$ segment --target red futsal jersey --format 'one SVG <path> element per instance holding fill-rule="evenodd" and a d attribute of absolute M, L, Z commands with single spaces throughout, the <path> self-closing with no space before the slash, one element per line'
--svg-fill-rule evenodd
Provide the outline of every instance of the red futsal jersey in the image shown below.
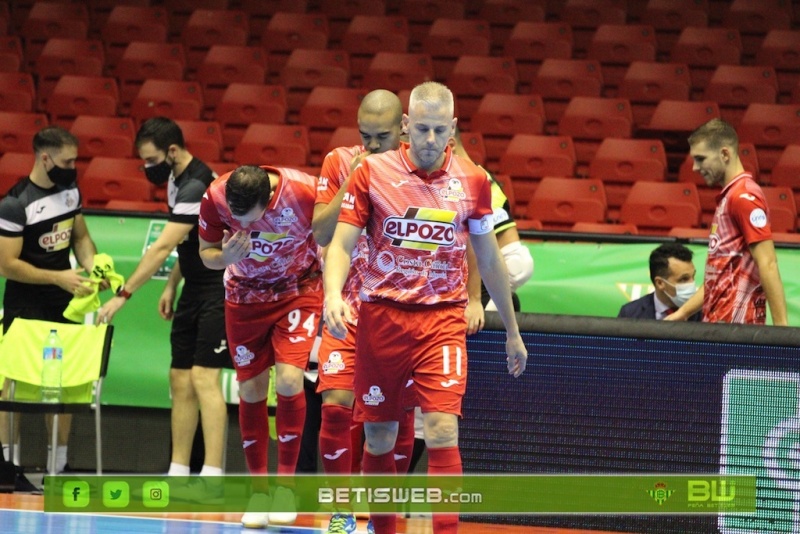
<path fill-rule="evenodd" d="M 766 296 L 761 284 L 758 268 L 749 248 L 752 244 L 772 239 L 768 210 L 762 190 L 750 173 L 742 173 L 727 185 L 717 197 L 717 207 L 712 221 L 707 262 L 705 267 L 703 315 L 705 321 L 735 323 L 764 324 L 766 317 Z"/>
<path fill-rule="evenodd" d="M 354 172 L 342 205 L 339 221 L 365 229 L 370 250 L 360 297 L 365 301 L 386 300 L 404 304 L 431 305 L 447 303 L 465 305 L 467 301 L 466 282 L 467 271 L 466 258 L 467 232 L 475 234 L 491 233 L 494 227 L 490 183 L 484 171 L 465 159 L 454 157 L 448 147 L 442 168 L 430 174 L 415 168 L 407 153 L 409 146 L 403 143 L 398 150 L 369 156 Z"/>
<path fill-rule="evenodd" d="M 316 203 L 330 204 L 341 188 L 350 173 L 350 164 L 354 157 L 367 150 L 362 146 L 355 146 L 351 147 L 339 147 L 328 153 L 323 162 L 317 189 Z M 360 303 L 359 293 L 364 281 L 363 274 L 366 270 L 369 254 L 367 238 L 363 234 L 359 239 L 351 255 L 351 266 L 342 293 L 343 298 L 351 307 L 355 319 Z"/>
<path fill-rule="evenodd" d="M 262 218 L 246 228 L 250 235 L 252 250 L 247 258 L 226 268 L 225 276 L 226 300 L 235 303 L 273 302 L 313 291 L 321 291 L 321 269 L 318 246 L 313 238 L 311 225 L 317 178 L 294 169 L 262 166 L 265 171 L 279 175 L 278 186 Z M 207 242 L 220 242 L 223 237 L 223 230 L 228 229 L 231 234 L 242 229 L 240 223 L 232 217 L 225 198 L 225 185 L 231 173 L 227 173 L 216 180 L 210 185 L 201 202 L 199 225 L 199 236 Z"/>

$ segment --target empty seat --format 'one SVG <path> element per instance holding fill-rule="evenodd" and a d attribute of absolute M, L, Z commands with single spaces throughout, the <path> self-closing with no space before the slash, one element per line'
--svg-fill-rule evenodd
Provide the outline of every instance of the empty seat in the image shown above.
<path fill-rule="evenodd" d="M 138 124 L 154 116 L 165 116 L 176 120 L 180 119 L 187 120 L 199 120 L 203 107 L 203 100 L 201 88 L 197 82 L 165 80 L 157 80 L 147 79 L 143 85 L 131 105 L 130 115 Z"/>
<path fill-rule="evenodd" d="M 450 74 L 447 78 L 447 85 L 451 90 L 458 100 L 459 119 L 468 123 L 472 115 L 477 108 L 483 96 L 487 93 L 502 93 L 512 95 L 516 93 L 517 79 L 516 65 L 512 58 L 462 55 L 456 62 Z"/>
<path fill-rule="evenodd" d="M 327 154 L 336 148 L 341 147 L 362 146 L 362 139 L 360 133 L 359 128 L 350 126 L 340 126 L 332 133 L 324 150 L 324 154 Z"/>
<path fill-rule="evenodd" d="M 634 61 L 656 61 L 656 44 L 655 31 L 652 26 L 633 24 L 604 24 L 598 26 L 591 39 L 587 53 L 587 57 L 599 61 L 602 67 L 604 85 L 608 88 L 616 88 L 620 83 L 630 63 Z"/>
<path fill-rule="evenodd" d="M 786 186 L 791 187 L 800 193 L 800 144 L 789 144 L 784 149 L 772 169 L 771 176 L 771 184 L 778 186 Z"/>
<path fill-rule="evenodd" d="M 741 37 L 738 30 L 726 28 L 709 28 L 687 27 L 681 33 L 672 49 L 670 57 L 671 61 L 689 65 L 691 73 L 693 89 L 698 92 L 703 92 L 717 66 L 725 64 L 736 65 L 740 64 L 742 51 Z"/>
<path fill-rule="evenodd" d="M 739 136 L 741 141 L 754 143 L 758 151 L 759 163 L 762 171 L 770 172 L 777 162 L 785 147 L 790 144 L 795 143 L 800 139 L 800 104 L 788 105 L 753 103 L 748 106 L 743 116 L 738 129 Z"/>
<path fill-rule="evenodd" d="M 759 65 L 768 65 L 775 68 L 778 80 L 779 92 L 788 95 L 800 79 L 800 32 L 793 30 L 772 29 L 766 34 L 756 54 L 755 62 Z"/>
<path fill-rule="evenodd" d="M 153 42 L 143 42 L 135 41 L 128 44 L 118 61 L 115 71 L 115 75 L 120 85 L 120 100 L 124 110 L 128 108 L 147 79 L 179 81 L 183 79 L 186 67 L 186 60 L 183 45 L 179 43 Z"/>
<path fill-rule="evenodd" d="M 52 38 L 86 39 L 88 34 L 89 20 L 87 5 L 77 3 L 34 2 L 19 34 L 24 36 L 25 46 L 25 60 L 30 63 L 35 62 L 45 43 Z"/>
<path fill-rule="evenodd" d="M 78 153 L 79 158 L 88 160 L 97 156 L 120 157 L 135 157 L 134 150 L 134 141 L 136 132 L 133 121 L 128 117 L 101 117 L 86 115 L 80 115 L 75 118 L 70 130 L 79 140 Z"/>
<path fill-rule="evenodd" d="M 532 92 L 541 95 L 545 106 L 545 113 L 549 123 L 557 124 L 564 112 L 570 99 L 576 96 L 600 96 L 603 88 L 603 81 L 602 72 L 599 62 L 595 60 L 552 59 L 548 58 L 543 61 L 531 86 Z"/>
<path fill-rule="evenodd" d="M 778 232 L 793 232 L 797 230 L 797 208 L 793 191 L 790 187 L 783 186 L 765 187 L 762 188 L 769 211 L 769 219 L 771 230 Z"/>
<path fill-rule="evenodd" d="M 606 195 L 609 208 L 618 209 L 627 195 L 632 183 L 639 181 L 665 181 L 667 174 L 667 159 L 663 143 L 656 139 L 628 139 L 606 138 L 600 144 L 594 157 L 589 164 L 589 177 L 601 179 L 604 183 L 606 188 Z"/>
<path fill-rule="evenodd" d="M 756 54 L 764 36 L 768 31 L 777 29 L 786 30 L 791 29 L 792 17 L 792 3 L 779 0 L 733 0 L 728 7 L 722 19 L 722 26 L 739 30 L 742 38 L 743 53 L 748 56 L 752 56 Z"/>
<path fill-rule="evenodd" d="M 666 235 L 683 239 L 702 239 L 709 240 L 710 232 L 708 228 L 697 228 L 677 227 L 673 227 L 668 231 Z"/>
<path fill-rule="evenodd" d="M 298 113 L 311 90 L 317 86 L 347 87 L 349 79 L 349 56 L 345 51 L 335 50 L 319 50 L 295 49 L 291 53 L 280 75 L 281 84 L 287 88 L 287 102 L 290 112 Z"/>
<path fill-rule="evenodd" d="M 104 53 L 102 44 L 100 40 L 52 38 L 47 41 L 35 62 L 35 67 L 31 70 L 37 78 L 37 86 L 38 108 L 44 110 L 49 96 L 52 92 L 58 80 L 64 75 L 91 76 L 95 77 L 103 75 L 104 63 Z"/>
<path fill-rule="evenodd" d="M 11 36 L 0 36 L 0 71 L 5 72 L 15 72 L 19 71 L 23 62 L 23 46 L 18 36 L 13 35 Z"/>
<path fill-rule="evenodd" d="M 323 50 L 327 48 L 330 30 L 327 16 L 320 13 L 277 12 L 271 17 L 261 37 L 261 44 L 269 53 L 270 70 L 274 74 L 278 74 L 285 64 L 291 52 L 297 48 Z"/>
<path fill-rule="evenodd" d="M 70 127 L 74 119 L 79 115 L 112 116 L 116 115 L 119 102 L 119 93 L 117 84 L 115 79 L 110 77 L 64 75 L 58 81 L 47 101 L 46 110 L 50 118 L 50 122 L 66 128 Z"/>
<path fill-rule="evenodd" d="M 217 106 L 215 116 L 222 129 L 223 147 L 231 152 L 239 142 L 250 123 L 280 124 L 285 122 L 287 111 L 286 94 L 283 86 L 273 85 L 232 83 L 225 90 Z"/>
<path fill-rule="evenodd" d="M 487 21 L 468 19 L 440 18 L 435 20 L 423 42 L 422 51 L 431 54 L 434 62 L 434 70 L 437 80 L 446 80 L 458 58 L 465 55 L 474 56 L 488 56 L 490 52 L 490 27 Z"/>
<path fill-rule="evenodd" d="M 181 40 L 185 47 L 187 56 L 187 68 L 191 71 L 198 69 L 209 49 L 214 45 L 243 46 L 247 45 L 249 34 L 248 18 L 244 12 L 236 10 L 214 9 L 195 9 L 183 28 Z"/>
<path fill-rule="evenodd" d="M 571 229 L 572 232 L 584 233 L 611 234 L 636 235 L 638 234 L 638 230 L 636 226 L 632 224 L 602 223 L 580 222 L 576 222 Z"/>
<path fill-rule="evenodd" d="M 648 0 L 640 21 L 651 26 L 656 30 L 656 37 L 659 53 L 668 54 L 676 42 L 681 31 L 687 27 L 708 27 L 709 9 L 708 0 Z"/>
<path fill-rule="evenodd" d="M 526 208 L 527 218 L 541 221 L 545 229 L 569 229 L 575 222 L 589 222 L 593 223 L 604 222 L 606 215 L 606 200 L 603 182 L 598 179 L 587 179 L 552 177 L 545 177 L 541 181 Z"/>
<path fill-rule="evenodd" d="M 430 54 L 416 53 L 384 52 L 379 51 L 372 59 L 364 75 L 362 86 L 368 90 L 372 90 L 380 88 L 395 92 L 405 89 L 412 89 L 417 85 L 426 81 L 434 80 L 433 62 Z"/>
<path fill-rule="evenodd" d="M 362 78 L 366 72 L 374 55 L 379 51 L 404 53 L 408 51 L 409 43 L 409 32 L 407 19 L 401 16 L 369 15 L 356 15 L 350 22 L 342 37 L 341 47 L 349 53 L 350 57 L 351 74 L 358 79 Z"/>
<path fill-rule="evenodd" d="M 397 4 L 397 13 L 407 18 L 409 24 L 410 42 L 410 51 L 415 52 L 423 51 L 422 47 L 425 39 L 434 21 L 442 18 L 461 19 L 465 18 L 465 3 L 460 0 L 406 0 Z"/>
<path fill-rule="evenodd" d="M 32 169 L 34 164 L 34 155 L 30 152 L 6 152 L 0 156 L 0 197 L 5 196 L 10 189 L 22 178 L 28 176 Z"/>
<path fill-rule="evenodd" d="M 784 244 L 787 243 L 800 244 L 800 234 L 796 233 L 773 232 L 773 241 L 776 243 L 780 243 Z"/>
<path fill-rule="evenodd" d="M 712 119 L 720 117 L 719 107 L 716 102 L 707 101 L 701 102 L 666 100 L 662 100 L 657 105 L 653 113 L 649 124 L 641 126 L 637 129 L 637 137 L 661 138 L 667 152 L 669 169 L 676 169 L 683 160 L 688 149 L 687 140 L 688 135 L 700 126 Z"/>
<path fill-rule="evenodd" d="M 625 99 L 577 96 L 571 99 L 559 122 L 558 131 L 560 135 L 571 136 L 575 144 L 576 157 L 579 164 L 588 165 L 592 159 L 601 141 L 609 137 L 628 138 L 632 135 L 633 120 L 629 102 Z"/>
<path fill-rule="evenodd" d="M 666 233 L 671 227 L 697 227 L 700 223 L 700 202 L 696 187 L 691 183 L 671 183 L 635 182 L 621 208 L 620 222 L 628 224 L 635 224 L 641 233 Z"/>
<path fill-rule="evenodd" d="M 238 8 L 247 13 L 250 20 L 251 37 L 261 36 L 270 21 L 277 16 L 286 13 L 306 13 L 308 6 L 308 0 L 241 0 Z M 262 47 L 265 43 L 262 40 Z"/>
<path fill-rule="evenodd" d="M 460 134 L 462 144 L 470 159 L 475 163 L 482 166 L 485 165 L 486 159 L 486 154 L 483 136 L 479 131 L 461 131 Z"/>
<path fill-rule="evenodd" d="M 204 161 L 217 161 L 221 160 L 222 154 L 222 138 L 220 125 L 214 121 L 197 121 L 175 120 L 176 124 L 180 127 L 183 133 L 187 149 L 194 156 Z"/>
<path fill-rule="evenodd" d="M 33 136 L 41 129 L 48 125 L 48 119 L 45 114 L 21 112 L 14 112 L 0 111 L 0 152 L 20 152 L 29 153 L 33 151 L 32 146 Z"/>
<path fill-rule="evenodd" d="M 649 124 L 657 104 L 662 100 L 689 100 L 691 89 L 691 81 L 689 69 L 686 64 L 674 63 L 633 61 L 629 66 L 618 88 L 618 96 L 630 100 L 635 125 L 638 127 Z"/>
<path fill-rule="evenodd" d="M 377 17 L 382 17 L 386 15 L 386 2 L 383 0 L 349 0 L 345 2 L 320 2 L 318 9 L 328 17 L 330 26 L 331 36 L 331 40 L 336 43 L 341 43 L 352 20 L 360 16 Z"/>
<path fill-rule="evenodd" d="M 613 24 L 620 25 L 626 23 L 627 15 L 627 2 L 623 0 L 567 0 L 561 12 L 560 20 L 570 25 L 573 30 L 573 40 L 574 50 L 582 53 L 587 50 L 592 36 L 597 27 L 604 24 Z"/>
<path fill-rule="evenodd" d="M 537 95 L 512 95 L 497 93 L 487 93 L 482 98 L 470 121 L 471 130 L 482 132 L 486 149 L 486 157 L 491 160 L 499 160 L 513 136 L 519 133 L 537 135 L 543 132 L 545 120 L 544 106 L 541 97 Z"/>
<path fill-rule="evenodd" d="M 212 45 L 198 68 L 197 77 L 203 90 L 204 104 L 209 116 L 213 116 L 214 111 L 223 94 L 225 89 L 229 84 L 234 82 L 254 84 L 262 84 L 266 82 L 267 76 L 267 52 L 261 47 L 224 45 Z"/>
<path fill-rule="evenodd" d="M 307 165 L 310 149 L 307 128 L 301 125 L 282 125 L 260 124 L 254 123 L 249 126 L 234 152 L 234 159 L 241 164 L 303 166 Z"/>
<path fill-rule="evenodd" d="M 32 112 L 34 101 L 36 97 L 36 90 L 33 78 L 29 73 L 17 72 L 6 72 L 0 71 L 0 110 L 4 111 L 23 112 Z"/>
<path fill-rule="evenodd" d="M 130 158 L 95 157 L 89 163 L 79 183 L 84 207 L 93 208 L 104 208 L 107 202 L 111 200 L 121 200 L 150 201 L 153 187 L 146 179 L 141 169 L 142 167 L 141 160 Z"/>
<path fill-rule="evenodd" d="M 507 199 L 510 207 L 515 217 L 522 216 L 524 215 L 524 211 L 522 211 L 517 207 L 513 181 L 511 177 L 507 175 L 498 173 L 492 173 L 492 178 L 498 183 Z"/>
<path fill-rule="evenodd" d="M 778 88 L 776 73 L 772 67 L 758 66 L 720 65 L 714 72 L 705 90 L 704 100 L 717 101 L 723 119 L 737 127 L 745 110 L 750 103 L 756 102 L 772 104 L 776 103 Z"/>
<path fill-rule="evenodd" d="M 521 84 L 528 86 L 533 82 L 540 65 L 546 58 L 561 59 L 571 59 L 572 55 L 573 41 L 572 30 L 570 26 L 563 22 L 531 22 L 521 21 L 515 25 L 504 45 L 503 51 L 505 55 L 514 58 L 517 64 L 519 80 Z"/>
<path fill-rule="evenodd" d="M 546 2 L 541 0 L 539 1 L 523 0 L 484 0 L 483 4 L 478 12 L 478 17 L 489 22 L 492 27 L 494 33 L 495 28 L 502 27 L 512 27 L 521 21 L 536 22 L 544 21 L 546 17 Z"/>
<path fill-rule="evenodd" d="M 321 86 L 313 88 L 299 114 L 299 123 L 308 127 L 310 148 L 314 163 L 321 163 L 330 137 L 335 129 L 340 126 L 349 126 L 357 123 L 358 109 L 367 91 L 359 89 Z"/>
<path fill-rule="evenodd" d="M 168 17 L 165 7 L 117 5 L 111 11 L 101 31 L 101 38 L 105 46 L 106 59 L 109 66 L 115 68 L 128 46 L 133 42 L 166 43 L 168 36 Z"/>

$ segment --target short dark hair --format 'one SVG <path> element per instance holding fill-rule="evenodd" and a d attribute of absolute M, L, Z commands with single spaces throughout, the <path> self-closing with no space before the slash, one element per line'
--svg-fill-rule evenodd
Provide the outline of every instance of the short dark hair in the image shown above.
<path fill-rule="evenodd" d="M 693 257 L 693 252 L 685 246 L 679 243 L 666 243 L 661 245 L 652 251 L 649 258 L 650 274 L 651 281 L 655 283 L 655 277 L 667 278 L 670 274 L 669 263 L 669 258 L 675 258 L 680 261 L 691 262 Z"/>
<path fill-rule="evenodd" d="M 34 153 L 38 154 L 49 149 L 61 149 L 66 146 L 72 146 L 77 147 L 79 143 L 78 138 L 66 129 L 56 126 L 50 126 L 42 129 L 35 134 L 32 140 L 32 146 Z"/>
<path fill-rule="evenodd" d="M 734 127 L 726 121 L 718 118 L 714 118 L 699 127 L 689 136 L 688 141 L 689 145 L 693 146 L 698 143 L 705 141 L 708 147 L 713 150 L 719 149 L 723 146 L 730 146 L 737 154 L 739 142 L 738 135 Z"/>
<path fill-rule="evenodd" d="M 267 207 L 270 198 L 271 188 L 269 177 L 266 171 L 258 166 L 250 165 L 243 165 L 234 170 L 226 182 L 226 201 L 232 214 L 238 216 L 245 215 L 256 206 Z"/>
<path fill-rule="evenodd" d="M 144 122 L 138 130 L 135 141 L 135 145 L 138 149 L 144 144 L 151 141 L 155 147 L 160 150 L 166 152 L 172 144 L 176 145 L 183 149 L 185 145 L 183 134 L 181 128 L 172 120 L 166 117 L 161 116 L 151 118 Z"/>

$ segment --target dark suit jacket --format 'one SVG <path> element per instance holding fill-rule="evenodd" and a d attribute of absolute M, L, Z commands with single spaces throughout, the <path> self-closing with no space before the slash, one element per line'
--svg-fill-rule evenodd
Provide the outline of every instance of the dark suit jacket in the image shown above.
<path fill-rule="evenodd" d="M 619 311 L 618 318 L 656 319 L 655 296 L 654 292 L 638 299 L 630 302 L 622 306 Z M 702 321 L 702 313 L 699 312 L 687 319 L 690 321 Z"/>

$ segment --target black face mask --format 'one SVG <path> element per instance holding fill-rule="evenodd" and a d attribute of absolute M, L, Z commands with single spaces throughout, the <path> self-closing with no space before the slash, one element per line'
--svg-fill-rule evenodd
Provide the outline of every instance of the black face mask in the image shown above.
<path fill-rule="evenodd" d="M 62 168 L 54 164 L 54 166 L 51 170 L 47 172 L 48 177 L 55 185 L 65 187 L 72 185 L 77 179 L 77 169 Z"/>
<path fill-rule="evenodd" d="M 165 159 L 164 161 L 155 165 L 145 167 L 144 171 L 147 179 L 156 186 L 160 186 L 167 183 L 172 173 L 172 169 Z"/>

